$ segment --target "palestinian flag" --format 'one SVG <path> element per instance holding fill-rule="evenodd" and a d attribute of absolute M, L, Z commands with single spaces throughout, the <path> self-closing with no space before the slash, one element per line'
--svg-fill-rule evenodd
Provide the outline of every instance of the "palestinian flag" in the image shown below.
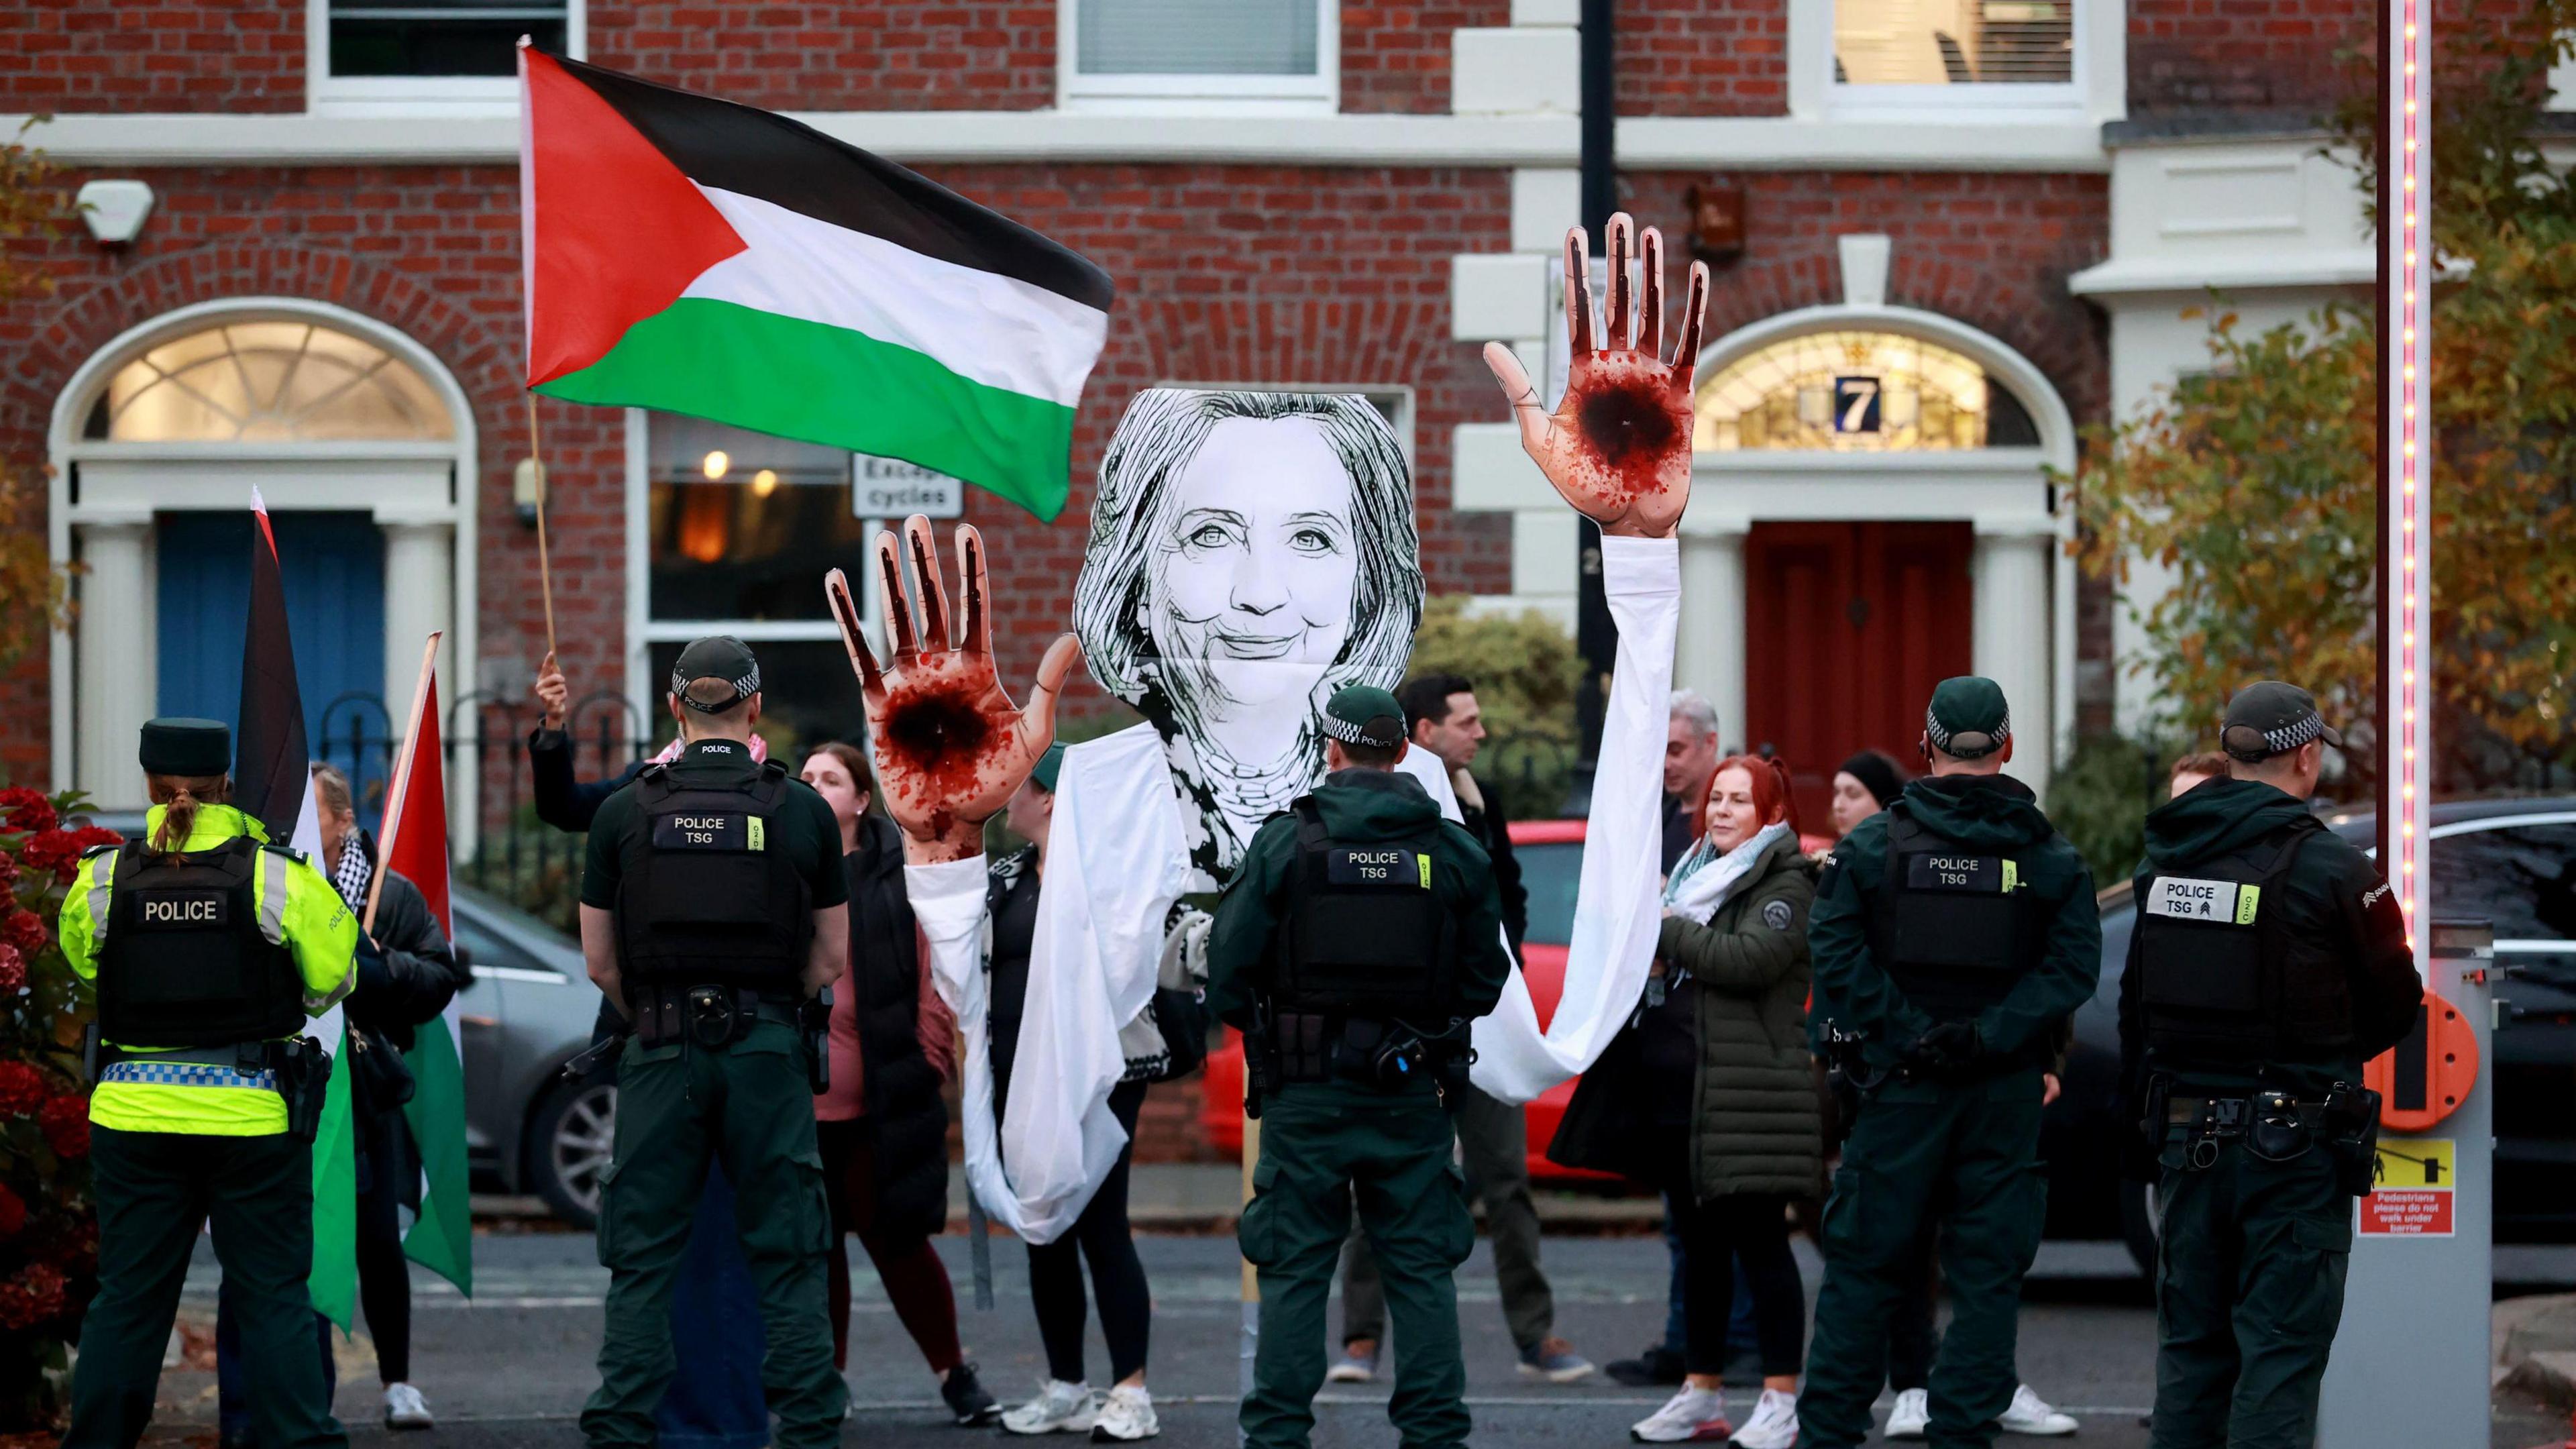
<path fill-rule="evenodd" d="M 521 41 L 521 174 L 529 387 L 566 401 L 656 408 L 917 464 L 986 487 L 1051 520 L 1066 498 L 1074 406 L 1104 343 L 1113 290 L 1108 274 L 1078 254 L 921 176 L 779 115 L 668 88 L 538 51 Z"/>

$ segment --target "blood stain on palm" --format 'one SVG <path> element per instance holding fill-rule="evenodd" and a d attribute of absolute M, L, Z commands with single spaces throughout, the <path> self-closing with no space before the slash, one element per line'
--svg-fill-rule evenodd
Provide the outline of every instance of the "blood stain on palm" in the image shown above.
<path fill-rule="evenodd" d="M 1623 486 L 1631 499 L 1662 488 L 1661 468 L 1672 451 L 1681 428 L 1661 390 L 1646 382 L 1597 382 L 1582 389 L 1576 401 L 1575 418 L 1580 433 L 1612 480 Z"/>
<path fill-rule="evenodd" d="M 883 743 L 893 766 L 920 783 L 926 801 L 954 801 L 974 793 L 979 787 L 987 753 L 996 736 L 993 724 L 979 707 L 978 691 L 961 681 L 943 681 L 912 689 L 891 703 L 882 725 Z"/>

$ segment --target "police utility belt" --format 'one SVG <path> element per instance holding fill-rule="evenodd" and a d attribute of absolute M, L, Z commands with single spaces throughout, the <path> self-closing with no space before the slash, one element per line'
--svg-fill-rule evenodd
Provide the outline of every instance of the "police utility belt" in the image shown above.
<path fill-rule="evenodd" d="M 2339 1183 L 2354 1196 L 2369 1191 L 2375 1167 L 2380 1093 L 2339 1083 L 2321 1100 L 2301 1100 L 2282 1090 L 2260 1090 L 2238 1098 L 2172 1094 L 2162 1078 L 2151 1087 L 2150 1123 L 2160 1121 L 2164 1136 L 2181 1138 L 2185 1171 L 2207 1171 L 2218 1164 L 2224 1144 L 2240 1141 L 2251 1155 L 2269 1162 L 2289 1162 L 2321 1147 L 2333 1157 Z"/>
<path fill-rule="evenodd" d="M 630 999 L 634 1010 L 633 1035 L 647 1049 L 685 1042 L 713 1050 L 746 1038 L 757 1023 L 763 1020 L 798 1028 L 803 1022 L 796 1002 L 764 995 L 747 987 L 654 985 L 639 987 Z"/>
<path fill-rule="evenodd" d="M 94 1026 L 87 1048 L 90 1080 L 100 1085 L 118 1083 L 215 1089 L 230 1088 L 276 1091 L 286 1100 L 289 1134 L 305 1142 L 315 1137 L 332 1068 L 331 1054 L 312 1036 L 167 1050 L 130 1050 L 96 1041 Z"/>
<path fill-rule="evenodd" d="M 1463 1087 L 1475 1054 L 1469 1040 L 1470 1022 L 1453 1018 L 1434 1033 L 1402 1021 L 1332 1013 L 1280 1011 L 1265 1013 L 1260 1089 L 1269 1090 L 1284 1085 L 1347 1081 L 1384 1090 L 1402 1090 L 1414 1082 L 1429 1081 L 1448 1096 Z"/>

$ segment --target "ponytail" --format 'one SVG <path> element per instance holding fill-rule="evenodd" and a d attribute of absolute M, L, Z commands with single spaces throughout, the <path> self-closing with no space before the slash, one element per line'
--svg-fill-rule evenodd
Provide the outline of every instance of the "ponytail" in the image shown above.
<path fill-rule="evenodd" d="M 232 783 L 228 775 L 200 776 L 180 776 L 151 774 L 147 776 L 147 793 L 152 802 L 163 807 L 163 814 L 157 830 L 145 845 L 146 852 L 157 857 L 180 853 L 192 831 L 198 811 L 203 804 L 229 802 Z"/>

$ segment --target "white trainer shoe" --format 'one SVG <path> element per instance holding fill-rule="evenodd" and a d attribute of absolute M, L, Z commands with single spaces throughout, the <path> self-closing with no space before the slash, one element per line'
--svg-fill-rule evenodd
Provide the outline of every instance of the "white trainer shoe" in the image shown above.
<path fill-rule="evenodd" d="M 1928 1437 L 1928 1390 L 1918 1388 L 1899 1391 L 1883 1432 L 1883 1437 L 1889 1440 L 1920 1440 Z"/>
<path fill-rule="evenodd" d="M 2018 1385 L 2012 1402 L 1999 1419 L 2000 1427 L 2003 1433 L 2041 1437 L 2060 1437 L 2076 1434 L 2080 1426 L 2075 1418 L 2059 1411 L 2043 1400 L 2026 1384 Z"/>
<path fill-rule="evenodd" d="M 1156 1437 L 1159 1433 L 1159 1425 L 1149 1391 L 1142 1386 L 1123 1385 L 1111 1388 L 1099 1410 L 1092 1431 L 1094 1443 L 1134 1441 Z"/>
<path fill-rule="evenodd" d="M 1030 1436 L 1058 1432 L 1087 1433 L 1094 1428 L 1099 1412 L 1099 1403 L 1087 1384 L 1049 1380 L 1042 1381 L 1039 1396 L 1003 1414 L 1002 1427 L 1008 1432 Z"/>
<path fill-rule="evenodd" d="M 1794 1449 L 1799 1435 L 1795 1395 L 1765 1388 L 1749 1421 L 1735 1431 L 1730 1442 L 1738 1449 Z"/>
<path fill-rule="evenodd" d="M 426 1430 L 434 1427 L 434 1419 L 419 1391 L 406 1381 L 385 1386 L 383 1395 L 385 1427 L 392 1430 Z"/>
<path fill-rule="evenodd" d="M 1723 1441 L 1730 1437 L 1731 1427 L 1725 1416 L 1724 1391 L 1697 1388 L 1686 1384 L 1653 1415 L 1631 1426 L 1632 1440 L 1643 1443 Z"/>

